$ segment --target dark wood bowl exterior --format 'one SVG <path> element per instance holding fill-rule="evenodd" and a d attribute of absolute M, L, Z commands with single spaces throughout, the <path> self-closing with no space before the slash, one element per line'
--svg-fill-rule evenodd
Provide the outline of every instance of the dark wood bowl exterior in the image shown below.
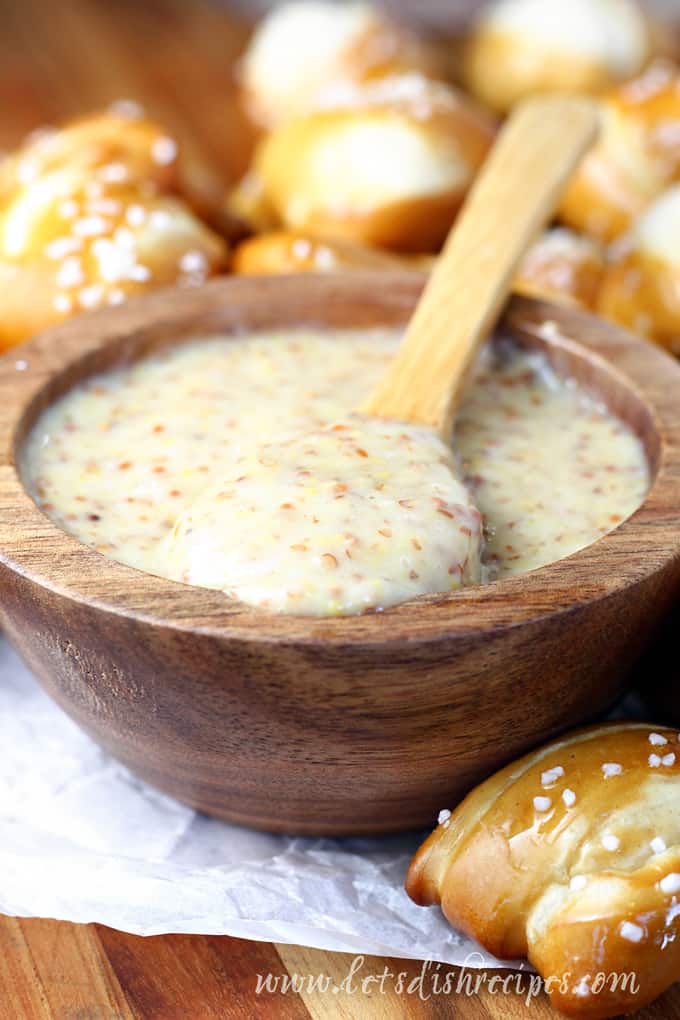
<path fill-rule="evenodd" d="M 529 574 L 446 596 L 425 597 L 379 614 L 329 619 L 274 616 L 228 600 L 219 593 L 169 582 L 107 560 L 55 527 L 32 501 L 21 481 L 15 456 L 27 429 L 43 407 L 83 376 L 188 336 L 305 323 L 365 326 L 404 323 L 414 306 L 423 282 L 412 275 L 226 278 L 198 290 L 159 293 L 115 309 L 82 317 L 42 335 L 0 362 L 0 619 L 8 635 L 53 698 L 104 748 L 158 788 L 207 813 L 264 829 L 317 834 L 382 833 L 430 824 L 440 808 L 454 803 L 470 786 L 528 747 L 606 710 L 625 688 L 633 666 L 680 590 L 680 531 L 675 520 L 680 497 L 680 368 L 665 354 L 581 313 L 516 298 L 506 316 L 505 327 L 524 342 L 543 347 L 557 366 L 596 390 L 644 439 L 656 478 L 645 504 L 622 526 L 584 551 Z M 547 318 L 572 340 L 544 338 Z"/>

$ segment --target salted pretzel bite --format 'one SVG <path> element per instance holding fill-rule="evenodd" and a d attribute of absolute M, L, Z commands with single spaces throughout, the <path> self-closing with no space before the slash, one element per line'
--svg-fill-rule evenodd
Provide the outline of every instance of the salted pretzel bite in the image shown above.
<path fill-rule="evenodd" d="M 289 118 L 308 111 L 326 92 L 340 83 L 360 83 L 375 78 L 402 72 L 416 71 L 432 77 L 439 77 L 442 69 L 432 49 L 411 31 L 369 4 L 357 2 L 335 3 L 324 0 L 299 0 L 278 6 L 259 23 L 241 63 L 241 80 L 248 109 L 255 120 L 269 128 Z"/>
<path fill-rule="evenodd" d="M 261 184 L 261 194 L 281 226 L 380 247 L 419 252 L 434 251 L 441 244 L 473 178 L 494 139 L 494 124 L 459 92 L 414 74 L 381 80 L 336 94 L 332 104 L 285 123 L 262 141 L 254 157 L 254 173 Z"/>
<path fill-rule="evenodd" d="M 439 826 L 421 846 L 410 865 L 406 890 L 419 905 L 439 903 L 450 924 L 470 935 L 501 960 L 527 957 L 544 978 L 553 1006 L 570 1015 L 596 1019 L 642 1008 L 680 978 L 680 733 L 631 722 L 591 727 L 562 737 L 508 766 L 473 790 L 453 812 L 442 811 Z"/>
<path fill-rule="evenodd" d="M 90 201 L 73 197 L 49 205 L 18 245 L 21 224 L 17 227 L 12 210 L 0 219 L 0 350 L 14 345 L 46 327 L 79 312 L 121 302 L 130 296 L 168 284 L 195 285 L 214 274 L 227 259 L 224 242 L 203 225 L 179 199 L 163 196 L 143 198 L 135 191 L 125 191 L 114 196 L 106 195 Z M 71 203 L 79 203 L 75 216 L 64 219 L 63 210 L 72 208 Z"/>
<path fill-rule="evenodd" d="M 603 249 L 597 242 L 565 228 L 554 228 L 545 232 L 529 249 L 520 267 L 515 282 L 515 289 L 527 295 L 574 305 L 593 310 L 596 304 L 605 264 Z"/>
<path fill-rule="evenodd" d="M 576 171 L 563 195 L 559 212 L 561 221 L 577 230 L 605 241 L 610 241 L 623 234 L 661 192 L 680 177 L 680 69 L 669 60 L 654 61 L 643 74 L 608 92 L 601 98 L 602 126 L 599 139 Z"/>
<path fill-rule="evenodd" d="M 41 130 L 30 135 L 20 148 L 0 163 L 0 202 L 11 202 L 17 194 L 33 183 L 47 179 L 67 167 L 84 179 L 95 173 L 101 183 L 126 184 L 130 186 L 149 185 L 161 193 L 175 193 L 181 190 L 178 157 L 178 146 L 175 140 L 159 126 L 140 116 L 109 111 L 79 118 L 59 128 Z"/>
<path fill-rule="evenodd" d="M 51 324 L 84 310 L 119 302 L 136 293 L 171 283 L 188 284 L 202 281 L 226 262 L 226 245 L 196 217 L 185 200 L 176 142 L 161 129 L 134 110 L 112 111 L 75 120 L 59 129 L 36 132 L 15 152 L 0 162 L 0 348 L 10 347 Z"/>
<path fill-rule="evenodd" d="M 505 113 L 518 101 L 532 94 L 550 92 L 593 93 L 639 72 L 650 55 L 650 26 L 634 0 L 500 0 L 483 11 L 470 36 L 464 56 L 464 80 L 471 93 L 495 110 Z"/>
<path fill-rule="evenodd" d="M 604 276 L 597 304 L 598 313 L 651 340 L 680 356 L 680 201 L 680 184 L 675 184 L 664 192 L 635 224 L 629 233 L 615 248 Z"/>

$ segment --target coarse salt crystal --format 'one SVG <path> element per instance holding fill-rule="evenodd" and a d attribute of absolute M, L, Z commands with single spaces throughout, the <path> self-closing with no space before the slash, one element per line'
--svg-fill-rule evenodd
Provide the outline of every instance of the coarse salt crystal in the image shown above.
<path fill-rule="evenodd" d="M 131 204 L 126 211 L 126 219 L 130 226 L 137 227 L 142 226 L 146 218 L 146 212 L 143 206 L 139 204 Z"/>
<path fill-rule="evenodd" d="M 680 873 L 669 873 L 660 881 L 659 885 L 662 891 L 667 894 L 674 894 L 680 892 Z"/>
<path fill-rule="evenodd" d="M 170 213 L 165 210 L 153 210 L 150 215 L 149 221 L 152 228 L 161 230 L 166 229 L 170 226 L 172 219 Z"/>
<path fill-rule="evenodd" d="M 541 782 L 544 787 L 552 785 L 565 774 L 563 766 L 556 766 L 543 772 L 541 776 Z"/>
<path fill-rule="evenodd" d="M 70 297 L 63 293 L 59 293 L 54 297 L 53 304 L 54 309 L 61 313 L 69 313 L 72 309 L 72 301 Z"/>
<path fill-rule="evenodd" d="M 602 765 L 602 771 L 605 778 L 609 778 L 618 775 L 622 774 L 623 770 L 622 766 L 619 763 L 607 762 Z"/>
<path fill-rule="evenodd" d="M 124 163 L 118 162 L 113 162 L 102 167 L 99 171 L 99 175 L 104 181 L 112 183 L 119 183 L 125 181 L 128 177 L 128 170 Z"/>
<path fill-rule="evenodd" d="M 601 840 L 601 845 L 605 850 L 613 852 L 619 849 L 620 845 L 620 841 L 618 837 L 612 834 L 604 834 Z"/>
<path fill-rule="evenodd" d="M 293 242 L 292 249 L 293 254 L 298 258 L 303 259 L 308 258 L 311 253 L 311 244 L 307 239 L 299 238 Z"/>
<path fill-rule="evenodd" d="M 64 237 L 53 240 L 45 248 L 45 253 L 49 259 L 61 260 L 67 255 L 79 250 L 82 246 L 82 241 L 76 237 Z"/>
<path fill-rule="evenodd" d="M 661 764 L 661 759 L 659 755 L 655 754 L 650 754 L 648 758 L 648 763 L 650 767 L 655 768 L 659 767 Z"/>
<path fill-rule="evenodd" d="M 117 99 L 109 105 L 109 110 L 112 114 L 117 115 L 126 119 L 135 120 L 141 119 L 144 115 L 144 108 L 137 101 L 128 99 Z"/>
<path fill-rule="evenodd" d="M 147 282 L 151 277 L 151 270 L 146 266 L 140 264 L 136 264 L 131 267 L 128 274 L 129 279 L 139 282 Z"/>
<path fill-rule="evenodd" d="M 89 212 L 108 216 L 117 216 L 121 210 L 121 203 L 116 199 L 104 197 L 99 197 L 91 199 L 88 203 L 87 206 Z"/>
<path fill-rule="evenodd" d="M 135 244 L 135 238 L 133 233 L 126 227 L 119 227 L 115 232 L 113 237 L 114 243 L 124 248 L 132 248 Z"/>
<path fill-rule="evenodd" d="M 533 800 L 535 810 L 542 813 L 547 812 L 551 808 L 552 804 L 551 798 L 543 796 L 536 796 Z"/>
<path fill-rule="evenodd" d="M 203 252 L 196 250 L 192 250 L 184 253 L 180 259 L 179 264 L 181 271 L 186 273 L 201 272 L 206 270 L 208 264 L 206 256 Z"/>
<path fill-rule="evenodd" d="M 177 145 L 173 138 L 166 136 L 161 136 L 154 141 L 151 148 L 152 159 L 159 165 L 166 165 L 174 161 L 177 155 Z"/>
<path fill-rule="evenodd" d="M 676 758 L 675 754 L 671 752 L 671 753 L 664 755 L 661 760 L 663 766 L 670 767 L 675 763 Z"/>
<path fill-rule="evenodd" d="M 60 216 L 65 219 L 70 219 L 77 215 L 79 211 L 79 205 L 74 199 L 68 199 L 60 202 L 58 209 Z"/>
<path fill-rule="evenodd" d="M 446 822 L 450 819 L 452 812 L 448 809 L 443 809 L 439 812 L 438 819 L 438 824 L 442 824 Z"/>
<path fill-rule="evenodd" d="M 56 278 L 57 286 L 61 288 L 67 288 L 79 286 L 84 280 L 84 275 L 80 259 L 76 256 L 69 256 L 64 261 L 58 270 Z"/>
<path fill-rule="evenodd" d="M 622 938 L 633 943 L 638 943 L 644 938 L 645 932 L 643 928 L 635 923 L 624 921 L 619 927 L 619 932 Z"/>
<path fill-rule="evenodd" d="M 654 732 L 649 735 L 649 743 L 655 746 L 661 746 L 667 744 L 668 742 L 667 738 L 664 736 L 655 732 Z"/>
<path fill-rule="evenodd" d="M 568 788 L 563 791 L 562 796 L 563 801 L 567 807 L 571 807 L 575 804 L 576 800 L 576 795 L 574 791 Z"/>
<path fill-rule="evenodd" d="M 87 309 L 92 308 L 99 304 L 103 296 L 103 289 L 101 285 L 92 285 L 92 286 L 84 288 L 78 293 L 78 301 L 81 307 Z"/>
<path fill-rule="evenodd" d="M 654 854 L 660 854 L 666 851 L 667 846 L 662 837 L 656 837 L 650 842 L 650 846 Z"/>
<path fill-rule="evenodd" d="M 75 221 L 72 226 L 73 233 L 80 237 L 94 237 L 99 236 L 107 232 L 110 228 L 110 222 L 101 216 L 96 215 L 87 216 Z"/>

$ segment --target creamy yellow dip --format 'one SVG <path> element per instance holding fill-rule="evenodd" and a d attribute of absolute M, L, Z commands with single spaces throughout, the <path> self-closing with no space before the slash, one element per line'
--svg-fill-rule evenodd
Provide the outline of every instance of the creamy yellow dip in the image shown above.
<path fill-rule="evenodd" d="M 58 525 L 111 558 L 162 576 L 216 589 L 274 612 L 340 614 L 382 608 L 426 592 L 439 592 L 532 569 L 570 554 L 613 528 L 641 504 L 649 484 L 648 467 L 639 438 L 572 382 L 557 379 L 544 357 L 497 341 L 482 353 L 462 403 L 452 449 L 424 428 L 363 420 L 353 413 L 383 374 L 400 337 L 391 331 L 322 332 L 302 329 L 240 338 L 201 338 L 81 383 L 43 413 L 26 441 L 21 469 L 34 498 Z"/>

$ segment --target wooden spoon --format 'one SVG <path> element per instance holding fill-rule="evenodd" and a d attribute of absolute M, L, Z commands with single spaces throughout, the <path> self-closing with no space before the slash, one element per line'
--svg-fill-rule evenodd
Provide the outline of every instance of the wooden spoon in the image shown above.
<path fill-rule="evenodd" d="M 519 264 L 529 245 L 551 218 L 567 180 L 596 136 L 599 121 L 595 105 L 583 98 L 554 96 L 530 99 L 519 105 L 505 124 L 454 225 L 389 370 L 360 411 L 366 415 L 430 426 L 449 439 L 457 403 L 468 371 L 479 348 L 494 327 L 510 290 Z"/>

